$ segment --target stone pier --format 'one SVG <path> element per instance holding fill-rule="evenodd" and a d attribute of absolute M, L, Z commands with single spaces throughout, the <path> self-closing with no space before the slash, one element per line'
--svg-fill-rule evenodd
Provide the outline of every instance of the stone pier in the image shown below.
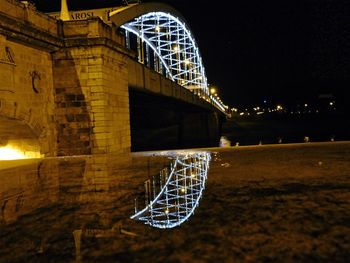
<path fill-rule="evenodd" d="M 124 47 L 123 37 L 117 33 L 116 28 L 106 25 L 98 18 L 82 21 L 73 21 L 63 22 L 49 17 L 35 10 L 33 6 L 22 4 L 16 1 L 5 0 L 0 3 L 0 132 L 0 140 L 2 147 L 10 144 L 25 151 L 36 151 L 45 156 L 59 156 L 97 154 L 118 155 L 130 152 L 130 133 L 127 58 L 130 54 Z"/>

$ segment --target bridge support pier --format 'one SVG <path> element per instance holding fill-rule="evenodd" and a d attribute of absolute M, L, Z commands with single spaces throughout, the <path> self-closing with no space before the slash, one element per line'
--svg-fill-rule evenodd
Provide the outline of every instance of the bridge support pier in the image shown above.
<path fill-rule="evenodd" d="M 55 111 L 57 135 L 57 156 L 93 155 L 88 177 L 93 181 L 96 186 L 103 187 L 111 174 L 117 158 L 119 163 L 130 159 L 130 147 L 131 143 L 130 135 L 128 79 L 125 55 L 107 46 L 99 45 L 95 39 L 87 43 L 83 40 L 72 45 L 61 49 L 53 54 L 53 65 L 54 93 L 56 106 Z"/>
<path fill-rule="evenodd" d="M 128 92 L 127 71 L 124 56 L 112 50 L 107 47 L 95 45 L 88 46 L 80 45 L 62 49 L 54 53 L 53 57 L 54 63 L 53 69 L 55 98 L 56 106 L 55 111 L 56 115 L 58 136 L 57 135 L 58 151 L 58 156 L 90 154 L 125 154 L 130 152 L 129 109 L 129 99 Z"/>

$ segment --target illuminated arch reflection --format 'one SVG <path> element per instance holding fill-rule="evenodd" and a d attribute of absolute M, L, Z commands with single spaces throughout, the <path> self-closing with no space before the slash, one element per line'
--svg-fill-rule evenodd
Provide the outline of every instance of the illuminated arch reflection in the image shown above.
<path fill-rule="evenodd" d="M 135 214 L 130 217 L 136 219 L 154 227 L 161 228 L 172 228 L 178 226 L 188 219 L 194 212 L 198 204 L 204 190 L 208 172 L 210 159 L 211 159 L 210 153 L 204 152 L 189 154 L 181 154 L 174 158 L 169 168 L 164 168 L 157 177 L 146 181 L 145 184 L 145 193 L 144 198 L 145 206 L 142 210 L 138 211 L 139 199 L 135 199 Z"/>

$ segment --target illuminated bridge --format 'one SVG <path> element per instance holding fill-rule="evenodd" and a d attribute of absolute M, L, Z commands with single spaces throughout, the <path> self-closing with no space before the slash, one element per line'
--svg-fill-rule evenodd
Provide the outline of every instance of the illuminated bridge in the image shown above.
<path fill-rule="evenodd" d="M 125 30 L 126 47 L 137 49 L 138 59 L 139 62 L 156 71 L 182 86 L 192 91 L 200 97 L 211 103 L 223 112 L 226 110 L 226 106 L 211 94 L 208 88 L 207 78 L 199 49 L 193 36 L 183 17 L 177 11 L 166 5 L 162 4 L 133 4 L 126 7 L 112 11 L 109 15 L 111 21 Z"/>
<path fill-rule="evenodd" d="M 26 153 L 33 152 L 32 156 L 58 156 L 82 154 L 122 154 L 136 150 L 181 148 L 217 146 L 220 136 L 221 123 L 225 117 L 227 108 L 216 95 L 210 92 L 204 66 L 198 46 L 185 20 L 179 12 L 171 7 L 160 3 L 132 4 L 124 6 L 92 10 L 68 11 L 63 0 L 61 13 L 43 14 L 27 1 L 3 0 L 0 5 L 0 148 L 11 147 Z"/>
<path fill-rule="evenodd" d="M 199 48 L 183 16 L 175 9 L 165 4 L 159 3 L 145 3 L 141 4 L 130 4 L 126 6 L 68 12 L 68 9 L 62 11 L 51 15 L 64 20 L 83 20 L 93 16 L 98 16 L 108 23 L 112 23 L 122 30 L 125 37 L 125 44 L 128 49 L 134 50 L 137 55 L 138 62 L 159 73 L 196 94 L 201 98 L 209 102 L 221 111 L 226 114 L 227 107 L 222 103 L 221 99 L 210 92 L 204 67 Z"/>

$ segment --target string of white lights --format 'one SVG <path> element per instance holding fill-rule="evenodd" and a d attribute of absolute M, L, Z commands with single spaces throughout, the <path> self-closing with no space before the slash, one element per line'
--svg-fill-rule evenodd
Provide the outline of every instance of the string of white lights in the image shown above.
<path fill-rule="evenodd" d="M 129 33 L 136 35 L 138 43 L 138 56 L 139 62 L 147 64 L 160 73 L 164 73 L 170 79 L 198 94 L 201 98 L 210 102 L 219 109 L 224 112 L 226 107 L 223 103 L 210 96 L 205 70 L 200 53 L 194 38 L 184 22 L 178 18 L 168 13 L 160 12 L 150 12 L 134 19 L 121 27 L 127 32 L 126 34 L 126 45 L 130 47 L 130 40 Z M 153 65 L 151 59 L 152 55 L 154 56 Z M 149 54 L 151 49 L 153 54 Z"/>
<path fill-rule="evenodd" d="M 159 177 L 145 181 L 145 194 L 144 196 L 145 206 L 142 210 L 138 211 L 138 199 L 135 200 L 135 214 L 130 217 L 136 219 L 154 227 L 161 228 L 172 228 L 178 226 L 188 219 L 194 212 L 198 204 L 204 190 L 208 172 L 210 159 L 211 159 L 210 153 L 203 152 L 179 155 L 175 158 L 170 169 L 166 168 L 161 171 Z"/>

